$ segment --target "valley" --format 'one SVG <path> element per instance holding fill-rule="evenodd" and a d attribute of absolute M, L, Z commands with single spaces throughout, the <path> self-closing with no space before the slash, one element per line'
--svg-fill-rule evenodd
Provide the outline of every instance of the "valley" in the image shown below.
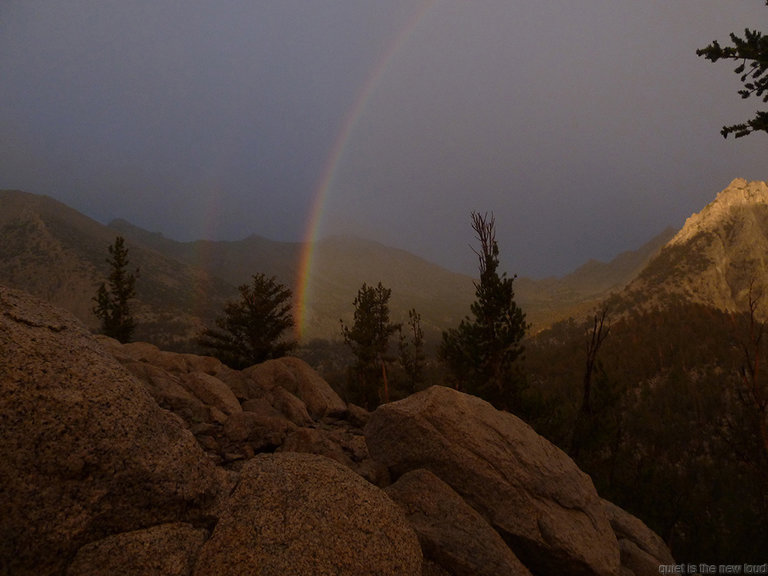
<path fill-rule="evenodd" d="M 29 291 L 71 311 L 88 326 L 96 327 L 91 298 L 106 273 L 106 248 L 118 234 L 125 237 L 132 265 L 143 271 L 137 287 L 136 312 L 140 323 L 137 338 L 175 349 L 191 348 L 196 334 L 219 314 L 225 301 L 236 296 L 236 287 L 258 272 L 274 277 L 298 294 L 301 255 L 306 247 L 298 243 L 276 242 L 254 235 L 239 241 L 212 241 L 178 242 L 118 219 L 105 226 L 50 198 L 14 191 L 0 191 L 0 284 Z M 358 238 L 339 236 L 321 240 L 312 248 L 313 262 L 308 284 L 303 336 L 306 344 L 312 339 L 339 340 L 339 318 L 350 318 L 355 294 L 362 283 L 375 284 L 380 281 L 392 290 L 391 313 L 396 322 L 407 318 L 407 311 L 413 307 L 421 314 L 427 340 L 437 341 L 442 331 L 457 324 L 467 314 L 474 295 L 473 278 L 444 269 L 410 253 Z M 609 263 L 590 261 L 565 277 L 537 280 L 521 277 L 515 280 L 516 297 L 534 331 L 540 331 L 559 319 L 585 314 L 602 299 L 630 282 L 673 233 L 667 230 L 637 250 L 621 254 Z"/>

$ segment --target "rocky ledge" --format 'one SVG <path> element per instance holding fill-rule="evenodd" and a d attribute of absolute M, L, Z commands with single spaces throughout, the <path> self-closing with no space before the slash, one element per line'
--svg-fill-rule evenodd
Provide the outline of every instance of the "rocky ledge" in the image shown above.
<path fill-rule="evenodd" d="M 235 372 L 213 358 L 165 352 L 145 343 L 127 345 L 93 335 L 68 314 L 26 294 L 0 288 L 0 574 L 133 575 L 528 575 L 576 574 L 605 576 L 657 574 L 659 564 L 675 564 L 665 544 L 639 520 L 598 496 L 590 479 L 564 454 L 519 419 L 475 398 L 445 387 L 434 387 L 371 413 L 344 403 L 321 377 L 299 359 L 284 358 Z"/>

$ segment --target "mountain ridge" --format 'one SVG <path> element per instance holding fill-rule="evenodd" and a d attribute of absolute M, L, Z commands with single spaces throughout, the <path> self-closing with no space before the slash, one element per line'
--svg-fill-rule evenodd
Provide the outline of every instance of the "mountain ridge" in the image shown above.
<path fill-rule="evenodd" d="M 99 326 L 92 311 L 94 296 L 99 285 L 108 276 L 107 247 L 114 242 L 114 231 L 62 203 L 50 198 L 17 191 L 0 191 L 0 284 L 24 290 L 72 312 L 93 330 Z M 134 306 L 138 327 L 135 337 L 158 342 L 167 347 L 172 347 L 182 340 L 190 340 L 213 316 L 213 311 L 234 294 L 234 289 L 203 271 L 189 267 L 145 246 L 135 244 L 129 246 L 130 267 L 140 269 L 141 293 Z"/>
<path fill-rule="evenodd" d="M 532 312 L 527 316 L 534 332 L 541 330 L 554 323 L 572 316 L 576 318 L 587 315 L 603 301 L 611 295 L 620 291 L 633 280 L 662 248 L 674 234 L 674 230 L 670 226 L 637 249 L 623 252 L 607 262 L 592 259 L 565 276 L 536 281 L 518 277 L 515 288 L 519 303 Z"/>
<path fill-rule="evenodd" d="M 18 191 L 0 191 L 0 239 L 3 245 L 0 282 L 40 295 L 74 312 L 92 328 L 96 326 L 90 298 L 106 274 L 106 248 L 118 234 L 127 239 L 132 264 L 142 269 L 137 308 L 144 324 L 179 323 L 172 316 L 177 313 L 183 324 L 171 329 L 165 340 L 175 343 L 187 337 L 219 315 L 226 299 L 236 297 L 236 285 L 248 283 L 255 272 L 273 276 L 296 292 L 304 244 L 273 241 L 255 234 L 238 241 L 197 240 L 183 243 L 118 219 L 105 226 L 51 198 Z M 354 298 L 361 285 L 381 282 L 392 290 L 391 315 L 394 322 L 406 321 L 408 309 L 415 308 L 422 316 L 423 328 L 434 341 L 444 329 L 456 326 L 469 312 L 474 296 L 474 278 L 445 269 L 405 250 L 392 248 L 376 241 L 332 235 L 314 244 L 305 322 L 307 338 L 339 339 L 339 318 L 351 320 Z M 516 298 L 536 331 L 559 319 L 586 314 L 610 293 L 623 288 L 658 249 L 670 232 L 666 231 L 637 250 L 623 253 L 607 263 L 591 260 L 564 277 L 535 280 L 520 277 L 515 280 Z M 34 263 L 44 252 L 59 253 L 64 249 L 69 259 L 47 257 L 44 265 Z M 165 345 L 146 333 L 142 338 Z"/>

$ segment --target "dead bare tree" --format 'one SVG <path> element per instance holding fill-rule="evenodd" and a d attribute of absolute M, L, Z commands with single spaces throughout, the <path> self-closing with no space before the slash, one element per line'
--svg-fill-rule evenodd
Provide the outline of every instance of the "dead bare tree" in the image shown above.
<path fill-rule="evenodd" d="M 739 374 L 742 388 L 739 392 L 739 397 L 747 409 L 752 411 L 757 421 L 758 432 L 765 462 L 768 463 L 768 396 L 765 383 L 760 380 L 761 371 L 763 339 L 766 331 L 766 322 L 758 319 L 758 308 L 763 295 L 762 290 L 755 290 L 755 278 L 750 281 L 748 300 L 748 328 L 746 332 L 746 339 L 742 338 L 737 341 L 742 355 L 742 364 L 739 369 Z"/>
<path fill-rule="evenodd" d="M 585 371 L 583 381 L 583 396 L 581 412 L 592 414 L 591 391 L 592 381 L 598 353 L 601 346 L 604 341 L 608 336 L 610 331 L 610 326 L 606 324 L 608 313 L 607 307 L 602 307 L 593 315 L 591 330 L 588 329 L 586 341 L 586 360 Z"/>
<path fill-rule="evenodd" d="M 609 334 L 610 330 L 607 307 L 603 306 L 595 312 L 585 331 L 585 353 L 586 357 L 582 391 L 582 403 L 575 422 L 571 443 L 570 454 L 574 459 L 578 456 L 584 436 L 587 432 L 593 416 L 592 397 L 592 382 L 598 355 L 601 346 Z"/>

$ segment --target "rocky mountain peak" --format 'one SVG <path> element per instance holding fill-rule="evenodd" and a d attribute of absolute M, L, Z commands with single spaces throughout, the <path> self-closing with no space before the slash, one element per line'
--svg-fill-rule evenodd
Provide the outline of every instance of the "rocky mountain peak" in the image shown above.
<path fill-rule="evenodd" d="M 736 178 L 723 190 L 719 193 L 715 199 L 702 210 L 689 217 L 682 228 L 669 243 L 669 245 L 680 245 L 686 243 L 700 233 L 715 230 L 730 217 L 735 208 L 759 205 L 768 205 L 768 184 L 761 181 L 748 181 L 742 178 Z"/>
<path fill-rule="evenodd" d="M 732 312 L 743 311 L 748 308 L 751 288 L 760 292 L 768 289 L 768 201 L 768 184 L 759 181 L 749 182 L 744 179 L 735 179 L 704 209 L 688 218 L 684 226 L 628 287 L 627 294 L 632 301 L 658 302 L 670 298 L 674 301 L 681 299 Z M 768 312 L 758 311 L 761 316 L 768 317 Z"/>

